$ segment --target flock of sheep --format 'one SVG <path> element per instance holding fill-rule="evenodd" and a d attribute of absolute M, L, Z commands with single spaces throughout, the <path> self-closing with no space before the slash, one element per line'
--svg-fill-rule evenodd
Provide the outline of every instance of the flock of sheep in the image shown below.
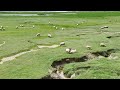
<path fill-rule="evenodd" d="M 78 50 L 71 48 L 66 48 L 66 52 L 70 54 L 72 54 L 76 52 Z M 88 50 L 92 50 L 92 47 L 88 45 L 86 45 L 86 47 Z M 100 43 L 101 48 L 102 47 L 106 47 L 105 43 Z M 18 29 L 20 27 L 24 27 L 24 25 L 20 25 L 15 27 L 17 28 L 15 29 Z M 3 31 L 5 30 L 5 27 L 1 26 L 0 30 Z M 41 35 L 42 34 L 38 33 L 37 32 L 36 37 L 40 37 Z M 101 27 L 101 29 L 109 28 L 107 27 L 109 26 L 105 26 Z M 65 42 L 61 42 L 60 45 L 61 46 L 65 45 Z M 47 37 L 48 36 L 50 39 L 52 36 L 52 35 L 48 33 Z M 58 27 L 56 26 L 52 26 L 56 29 L 58 29 Z M 61 29 L 63 30 L 66 29 L 62 27 Z M 48 23 L 51 25 L 54 25 L 50 23 L 52 22 L 50 22 Z M 77 23 L 76 25 L 78 26 L 80 24 Z M 35 28 L 34 24 L 32 27 L 33 28 Z"/>
<path fill-rule="evenodd" d="M 76 52 L 78 50 L 71 48 L 66 48 L 66 52 L 70 54 L 72 54 Z M 88 45 L 86 45 L 86 47 L 88 50 L 92 50 L 92 47 Z M 102 47 L 106 47 L 105 43 L 100 43 L 101 48 Z M 61 42 L 60 45 L 60 46 L 64 46 L 65 44 L 65 42 Z M 101 29 L 109 28 L 107 27 L 109 26 L 105 26 L 101 27 Z M 51 38 L 53 36 L 50 34 L 48 34 L 48 37 Z M 40 33 L 37 33 L 36 36 L 39 37 L 40 37 Z M 54 26 L 53 27 L 57 29 L 59 27 Z M 80 24 L 77 23 L 76 25 L 78 26 Z M 63 30 L 64 30 L 64 28 L 60 28 Z M 51 22 L 48 23 L 51 24 Z"/>
<path fill-rule="evenodd" d="M 1 31 L 5 31 L 5 27 L 1 26 L 0 29 Z"/>

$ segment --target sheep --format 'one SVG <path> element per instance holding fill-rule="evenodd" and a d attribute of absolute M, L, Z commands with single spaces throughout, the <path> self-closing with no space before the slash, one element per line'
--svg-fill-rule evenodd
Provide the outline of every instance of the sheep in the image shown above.
<path fill-rule="evenodd" d="M 64 30 L 64 28 L 60 28 L 63 30 Z"/>
<path fill-rule="evenodd" d="M 6 28 L 3 28 L 3 32 L 5 29 Z"/>
<path fill-rule="evenodd" d="M 91 46 L 87 45 L 86 48 L 90 50 L 92 50 Z"/>
<path fill-rule="evenodd" d="M 1 26 L 0 30 L 4 30 L 4 28 L 5 27 Z"/>
<path fill-rule="evenodd" d="M 78 26 L 80 24 L 75 24 Z"/>
<path fill-rule="evenodd" d="M 36 36 L 39 37 L 40 35 L 40 33 L 37 33 Z"/>
<path fill-rule="evenodd" d="M 65 42 L 61 42 L 60 45 L 61 46 L 65 45 Z"/>
<path fill-rule="evenodd" d="M 104 27 L 101 27 L 101 29 L 104 29 Z"/>
<path fill-rule="evenodd" d="M 75 53 L 76 51 L 76 49 L 71 49 L 70 53 Z"/>
<path fill-rule="evenodd" d="M 36 26 L 33 25 L 32 27 L 34 28 Z"/>
<path fill-rule="evenodd" d="M 55 27 L 57 26 L 52 26 Z"/>
<path fill-rule="evenodd" d="M 51 22 L 48 23 L 51 24 Z"/>
<path fill-rule="evenodd" d="M 76 49 L 68 48 L 66 50 L 67 53 L 71 54 L 76 52 Z"/>
<path fill-rule="evenodd" d="M 102 27 L 101 28 L 101 29 L 108 28 L 108 26 L 104 26 Z"/>
<path fill-rule="evenodd" d="M 0 27 L 3 29 L 3 26 Z"/>
<path fill-rule="evenodd" d="M 58 27 L 54 27 L 57 29 L 58 29 Z"/>
<path fill-rule="evenodd" d="M 101 48 L 102 47 L 106 47 L 107 46 L 103 43 L 100 43 Z"/>
<path fill-rule="evenodd" d="M 51 34 L 48 34 L 48 37 L 51 38 L 52 37 Z"/>
<path fill-rule="evenodd" d="M 20 27 L 24 27 L 24 25 L 20 25 Z"/>
<path fill-rule="evenodd" d="M 68 54 L 70 52 L 71 48 L 67 48 L 66 51 Z"/>
<path fill-rule="evenodd" d="M 18 29 L 18 26 L 16 26 L 16 29 Z"/>
<path fill-rule="evenodd" d="M 108 28 L 108 26 L 104 26 L 104 28 Z"/>

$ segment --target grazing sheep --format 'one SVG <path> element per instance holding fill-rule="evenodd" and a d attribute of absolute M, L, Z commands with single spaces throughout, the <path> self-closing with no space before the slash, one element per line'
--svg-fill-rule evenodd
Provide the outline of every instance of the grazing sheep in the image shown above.
<path fill-rule="evenodd" d="M 107 46 L 103 43 L 100 43 L 101 48 L 102 47 L 106 47 Z"/>
<path fill-rule="evenodd" d="M 52 37 L 51 34 L 48 34 L 48 37 L 51 38 Z"/>
<path fill-rule="evenodd" d="M 75 53 L 76 51 L 76 49 L 71 49 L 70 53 Z"/>
<path fill-rule="evenodd" d="M 52 26 L 55 27 L 57 26 Z"/>
<path fill-rule="evenodd" d="M 104 26 L 102 27 L 101 28 L 101 29 L 108 28 L 108 26 Z"/>
<path fill-rule="evenodd" d="M 40 35 L 40 33 L 37 33 L 36 36 L 39 37 Z"/>
<path fill-rule="evenodd" d="M 3 29 L 3 26 L 0 27 Z"/>
<path fill-rule="evenodd" d="M 51 22 L 48 23 L 51 24 Z"/>
<path fill-rule="evenodd" d="M 32 27 L 34 28 L 36 26 L 33 25 Z"/>
<path fill-rule="evenodd" d="M 1 26 L 0 30 L 4 31 L 2 30 L 5 30 L 3 28 L 5 27 Z"/>
<path fill-rule="evenodd" d="M 71 48 L 67 48 L 66 51 L 68 54 L 70 52 Z"/>
<path fill-rule="evenodd" d="M 64 28 L 60 28 L 63 30 L 64 30 Z"/>
<path fill-rule="evenodd" d="M 76 49 L 68 48 L 66 50 L 67 53 L 71 54 L 76 52 Z"/>
<path fill-rule="evenodd" d="M 87 45 L 86 48 L 90 50 L 92 50 L 91 46 Z"/>
<path fill-rule="evenodd" d="M 4 31 L 5 29 L 6 28 L 1 29 Z"/>
<path fill-rule="evenodd" d="M 24 25 L 20 25 L 20 27 L 24 27 Z"/>
<path fill-rule="evenodd" d="M 108 28 L 108 26 L 104 26 L 104 28 Z"/>
<path fill-rule="evenodd" d="M 57 29 L 58 29 L 58 27 L 54 27 Z"/>
<path fill-rule="evenodd" d="M 75 24 L 78 26 L 80 24 Z"/>
<path fill-rule="evenodd" d="M 16 26 L 16 29 L 18 29 L 18 26 Z"/>
<path fill-rule="evenodd" d="M 104 29 L 104 27 L 101 27 L 101 29 Z"/>
<path fill-rule="evenodd" d="M 65 45 L 65 42 L 61 42 L 60 45 L 61 46 Z"/>

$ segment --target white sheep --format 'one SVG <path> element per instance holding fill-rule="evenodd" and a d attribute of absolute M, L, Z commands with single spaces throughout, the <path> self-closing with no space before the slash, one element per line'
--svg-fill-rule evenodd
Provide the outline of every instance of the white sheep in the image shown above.
<path fill-rule="evenodd" d="M 55 27 L 57 26 L 52 26 Z"/>
<path fill-rule="evenodd" d="M 66 50 L 67 53 L 71 54 L 76 52 L 76 49 L 68 48 Z"/>
<path fill-rule="evenodd" d="M 51 23 L 50 21 L 49 24 Z"/>
<path fill-rule="evenodd" d="M 102 47 L 106 47 L 107 46 L 103 43 L 100 43 L 101 48 Z"/>
<path fill-rule="evenodd" d="M 108 26 L 104 26 L 102 27 L 101 28 L 101 29 L 108 28 Z"/>
<path fill-rule="evenodd" d="M 101 29 L 104 29 L 104 27 L 101 27 Z"/>
<path fill-rule="evenodd" d="M 51 38 L 53 36 L 50 34 L 48 34 L 48 37 Z"/>
<path fill-rule="evenodd" d="M 24 27 L 24 25 L 20 25 L 20 27 Z"/>
<path fill-rule="evenodd" d="M 0 27 L 3 29 L 3 26 Z"/>
<path fill-rule="evenodd" d="M 36 36 L 39 37 L 40 35 L 40 33 L 37 33 Z"/>
<path fill-rule="evenodd" d="M 18 29 L 18 26 L 16 26 L 16 29 Z"/>
<path fill-rule="evenodd" d="M 71 49 L 70 53 L 75 53 L 76 51 L 76 49 Z"/>
<path fill-rule="evenodd" d="M 34 28 L 36 26 L 33 25 L 32 27 Z"/>
<path fill-rule="evenodd" d="M 108 28 L 108 26 L 104 26 L 104 28 Z"/>
<path fill-rule="evenodd" d="M 80 24 L 75 24 L 78 26 Z"/>
<path fill-rule="evenodd" d="M 90 50 L 92 49 L 91 46 L 87 45 L 86 48 Z"/>
<path fill-rule="evenodd" d="M 58 29 L 58 27 L 54 27 L 57 29 Z"/>
<path fill-rule="evenodd" d="M 70 52 L 70 48 L 67 48 L 66 51 L 68 54 Z"/>
<path fill-rule="evenodd" d="M 63 30 L 64 30 L 64 28 L 60 28 Z"/>
<path fill-rule="evenodd" d="M 2 29 L 5 30 L 5 28 Z"/>
<path fill-rule="evenodd" d="M 61 46 L 65 45 L 65 42 L 61 42 L 60 45 Z"/>

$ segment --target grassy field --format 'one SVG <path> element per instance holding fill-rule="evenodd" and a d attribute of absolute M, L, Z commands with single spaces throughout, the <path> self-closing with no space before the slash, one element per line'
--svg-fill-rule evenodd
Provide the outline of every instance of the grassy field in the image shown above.
<path fill-rule="evenodd" d="M 64 41 L 65 42 L 65 46 L 54 48 L 42 48 L 35 52 L 25 53 L 27 54 L 22 55 L 11 61 L 4 62 L 3 64 L 0 64 L 0 79 L 39 79 L 44 76 L 48 74 L 48 70 L 51 66 L 52 62 L 56 60 L 61 60 L 62 58 L 73 57 L 80 57 L 90 52 L 101 51 L 107 50 L 110 49 L 120 49 L 120 12 L 109 12 L 105 11 L 107 12 L 0 12 L 0 26 L 1 26 L 5 27 L 5 31 L 0 30 L 0 44 L 2 44 L 4 40 L 5 41 L 4 45 L 0 46 L 0 59 L 5 58 L 3 57 L 11 56 L 24 51 L 32 49 L 38 49 L 37 45 L 55 45 L 53 44 L 59 45 L 59 43 Z M 67 76 L 71 74 L 76 73 L 76 75 L 75 79 L 116 79 L 120 78 L 120 53 L 119 51 L 117 52 L 112 54 L 112 55 L 118 57 L 114 59 L 102 58 L 98 60 L 99 59 L 94 59 L 84 62 L 82 62 L 66 64 L 64 68 L 64 72 L 67 72 Z M 12 16 L 8 16 L 10 15 L 5 16 L 4 14 L 37 14 L 37 16 Z M 64 50 L 67 48 L 73 48 L 77 50 L 77 52 L 73 54 L 69 54 Z M 93 48 L 90 50 L 86 49 L 85 45 L 89 45 Z M 106 47 L 100 47 L 100 43 L 102 43 L 102 42 L 106 44 Z M 103 26 L 108 26 L 109 28 L 102 29 L 102 33 L 100 28 Z M 82 67 L 87 67 L 87 66 L 91 67 L 87 69 L 83 68 L 81 69 L 77 69 L 75 68 Z M 52 34 L 52 38 L 48 38 L 48 33 Z M 36 37 L 37 32 L 38 33 L 42 34 L 41 35 L 40 37 Z M 17 30 L 16 27 L 20 25 L 24 25 L 24 27 L 19 27 Z M 113 36 L 113 38 L 105 38 L 108 36 Z M 59 28 L 57 29 L 56 29 L 52 26 L 56 26 Z M 32 28 L 33 24 L 36 27 Z M 60 29 L 62 28 L 66 28 L 64 30 Z M 78 26 L 75 24 L 79 23 L 79 25 Z M 48 23 L 51 22 L 51 24 Z"/>

